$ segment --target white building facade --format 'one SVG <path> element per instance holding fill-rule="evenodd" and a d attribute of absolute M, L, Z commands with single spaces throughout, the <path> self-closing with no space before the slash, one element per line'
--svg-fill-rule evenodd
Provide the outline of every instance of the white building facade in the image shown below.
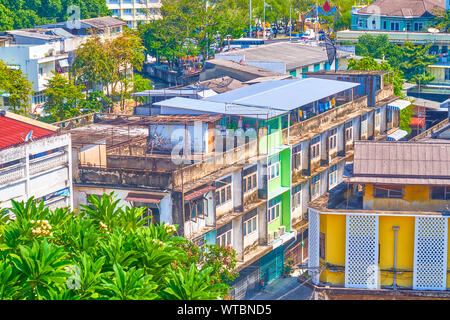
<path fill-rule="evenodd" d="M 20 201 L 26 201 L 31 197 L 44 202 L 45 206 L 51 208 L 59 208 L 68 207 L 73 208 L 71 139 L 69 134 L 51 135 L 13 147 L 0 150 L 0 208 L 7 208 L 11 207 L 11 200 Z"/>
<path fill-rule="evenodd" d="M 139 24 L 144 23 L 151 20 L 160 19 L 161 15 L 160 9 L 162 5 L 161 0 L 107 0 L 107 5 L 109 9 L 113 11 L 113 16 L 121 19 L 127 22 L 128 28 L 136 29 Z"/>

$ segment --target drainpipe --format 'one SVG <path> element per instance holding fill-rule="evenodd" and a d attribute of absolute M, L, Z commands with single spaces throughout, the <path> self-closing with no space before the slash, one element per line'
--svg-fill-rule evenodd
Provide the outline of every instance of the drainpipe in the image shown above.
<path fill-rule="evenodd" d="M 397 290 L 396 283 L 396 278 L 397 254 L 397 238 L 398 232 L 400 228 L 399 226 L 393 226 L 394 236 L 394 267 L 393 286 L 393 290 Z"/>

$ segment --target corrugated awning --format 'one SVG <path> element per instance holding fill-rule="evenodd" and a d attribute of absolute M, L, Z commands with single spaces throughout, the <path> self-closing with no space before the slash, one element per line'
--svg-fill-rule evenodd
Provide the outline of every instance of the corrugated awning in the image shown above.
<path fill-rule="evenodd" d="M 69 64 L 68 59 L 63 59 L 58 61 L 60 66 L 60 67 L 64 68 L 62 67 L 69 67 Z"/>
<path fill-rule="evenodd" d="M 163 194 L 147 194 L 133 193 L 129 193 L 125 199 L 127 201 L 139 202 L 146 203 L 160 203 L 160 201 L 167 195 Z"/>
<path fill-rule="evenodd" d="M 386 139 L 386 141 L 398 141 L 407 136 L 408 134 L 408 132 L 400 129 L 389 135 L 388 136 Z"/>
<path fill-rule="evenodd" d="M 202 188 L 187 195 L 184 198 L 185 201 L 189 201 L 202 196 L 206 193 L 210 191 L 215 190 L 215 187 L 213 186 L 207 186 L 203 188 Z"/>
<path fill-rule="evenodd" d="M 387 108 L 394 110 L 402 110 L 410 106 L 411 104 L 411 102 L 407 100 L 404 100 L 400 99 L 388 104 Z"/>
<path fill-rule="evenodd" d="M 412 117 L 411 120 L 410 127 L 418 128 L 417 127 L 423 128 L 425 125 L 425 118 Z"/>

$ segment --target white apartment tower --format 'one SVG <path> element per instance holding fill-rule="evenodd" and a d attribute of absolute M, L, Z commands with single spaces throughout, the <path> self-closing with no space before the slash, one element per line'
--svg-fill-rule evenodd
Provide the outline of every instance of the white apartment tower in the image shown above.
<path fill-rule="evenodd" d="M 123 20 L 127 23 L 128 27 L 135 29 L 139 24 L 144 23 L 148 21 L 157 19 L 161 18 L 160 9 L 162 5 L 161 0 L 107 0 L 107 5 L 109 9 L 113 11 L 113 16 L 119 18 Z"/>

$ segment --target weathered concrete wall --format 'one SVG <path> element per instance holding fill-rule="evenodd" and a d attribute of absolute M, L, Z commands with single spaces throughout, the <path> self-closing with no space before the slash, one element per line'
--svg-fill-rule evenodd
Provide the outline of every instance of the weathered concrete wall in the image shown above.
<path fill-rule="evenodd" d="M 79 176 L 75 182 L 79 184 L 94 184 L 110 186 L 144 187 L 152 187 L 157 188 L 170 189 L 172 184 L 171 173 L 162 173 L 138 170 L 118 169 L 111 169 L 88 167 L 79 167 Z"/>

